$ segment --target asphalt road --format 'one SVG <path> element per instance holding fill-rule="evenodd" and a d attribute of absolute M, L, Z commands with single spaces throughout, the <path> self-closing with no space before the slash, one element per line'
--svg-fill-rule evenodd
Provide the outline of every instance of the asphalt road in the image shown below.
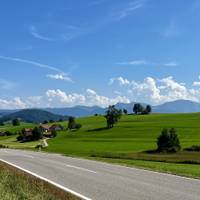
<path fill-rule="evenodd" d="M 43 177 L 59 185 L 82 195 L 85 199 L 104 200 L 200 200 L 200 181 L 198 180 L 186 178 L 143 170 L 98 162 L 89 160 L 66 157 L 60 155 L 18 150 L 1 149 L 0 152 L 0 160 L 3 160 Z"/>

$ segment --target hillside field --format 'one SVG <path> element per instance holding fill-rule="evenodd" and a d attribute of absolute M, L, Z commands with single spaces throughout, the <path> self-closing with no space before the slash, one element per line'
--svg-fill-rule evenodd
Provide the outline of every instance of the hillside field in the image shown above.
<path fill-rule="evenodd" d="M 176 154 L 155 154 L 145 153 L 147 151 L 156 149 L 156 144 L 157 138 L 163 128 L 176 128 L 181 143 L 182 149 L 194 145 L 200 145 L 200 116 L 199 112 L 194 114 L 157 114 L 137 116 L 131 115 L 123 116 L 118 124 L 112 129 L 106 129 L 106 119 L 102 116 L 96 116 L 77 119 L 77 122 L 82 124 L 83 126 L 79 131 L 69 132 L 65 130 L 58 133 L 56 138 L 48 140 L 49 146 L 45 151 L 59 153 L 70 156 L 76 156 L 83 157 L 128 165 L 132 165 L 144 168 L 151 169 L 200 178 L 200 172 L 199 168 L 200 160 L 200 152 L 187 152 L 183 151 Z M 16 148 L 16 143 L 10 142 L 9 146 Z M 29 142 L 17 146 L 24 145 L 30 148 Z M 4 139 L 0 138 L 0 144 L 4 144 Z M 62 122 L 61 124 L 66 126 L 67 122 Z M 13 139 L 13 135 L 11 138 L 5 138 L 8 140 Z"/>

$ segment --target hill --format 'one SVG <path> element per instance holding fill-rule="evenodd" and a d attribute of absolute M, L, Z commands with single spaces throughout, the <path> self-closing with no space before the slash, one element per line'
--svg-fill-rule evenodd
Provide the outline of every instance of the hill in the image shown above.
<path fill-rule="evenodd" d="M 25 122 L 36 123 L 42 123 L 44 121 L 48 121 L 50 120 L 57 121 L 61 119 L 63 120 L 67 120 L 68 118 L 68 116 L 58 115 L 42 110 L 38 109 L 25 109 L 9 114 L 5 115 L 2 117 L 0 119 L 1 122 L 9 121 L 17 118 Z"/>

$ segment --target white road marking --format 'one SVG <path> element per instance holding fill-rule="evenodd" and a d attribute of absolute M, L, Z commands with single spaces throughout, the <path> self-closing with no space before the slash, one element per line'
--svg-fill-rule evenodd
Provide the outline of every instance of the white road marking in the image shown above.
<path fill-rule="evenodd" d="M 26 155 L 21 153 L 19 154 L 11 152 L 9 152 L 6 150 L 4 150 L 4 152 L 11 155 L 20 156 L 24 157 L 31 158 L 33 159 L 34 157 L 30 155 Z"/>
<path fill-rule="evenodd" d="M 6 161 L 2 159 L 0 159 L 0 161 L 1 161 L 18 169 L 32 175 L 32 176 L 36 176 L 35 177 L 47 182 L 63 190 L 84 200 L 92 200 L 92 199 L 85 196 L 70 189 L 54 182 L 55 181 L 52 181 L 37 174 L 25 169 L 14 164 L 10 162 Z"/>
<path fill-rule="evenodd" d="M 65 164 L 66 167 L 72 168 L 84 171 L 97 174 L 97 172 L 84 168 L 79 167 L 71 165 L 69 165 Z"/>

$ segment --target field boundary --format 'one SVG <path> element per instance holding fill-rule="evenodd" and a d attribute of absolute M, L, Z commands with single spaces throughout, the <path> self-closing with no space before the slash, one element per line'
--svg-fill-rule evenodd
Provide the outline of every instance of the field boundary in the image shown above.
<path fill-rule="evenodd" d="M 21 171 L 33 176 L 34 177 L 46 182 L 66 192 L 70 193 L 70 194 L 75 196 L 76 197 L 81 199 L 82 200 L 92 200 L 92 199 L 85 196 L 68 188 L 63 186 L 59 184 L 54 182 L 55 181 L 50 180 L 39 175 L 28 170 L 14 164 L 5 160 L 0 158 L 0 161 L 15 168 L 19 170 L 21 170 Z"/>

